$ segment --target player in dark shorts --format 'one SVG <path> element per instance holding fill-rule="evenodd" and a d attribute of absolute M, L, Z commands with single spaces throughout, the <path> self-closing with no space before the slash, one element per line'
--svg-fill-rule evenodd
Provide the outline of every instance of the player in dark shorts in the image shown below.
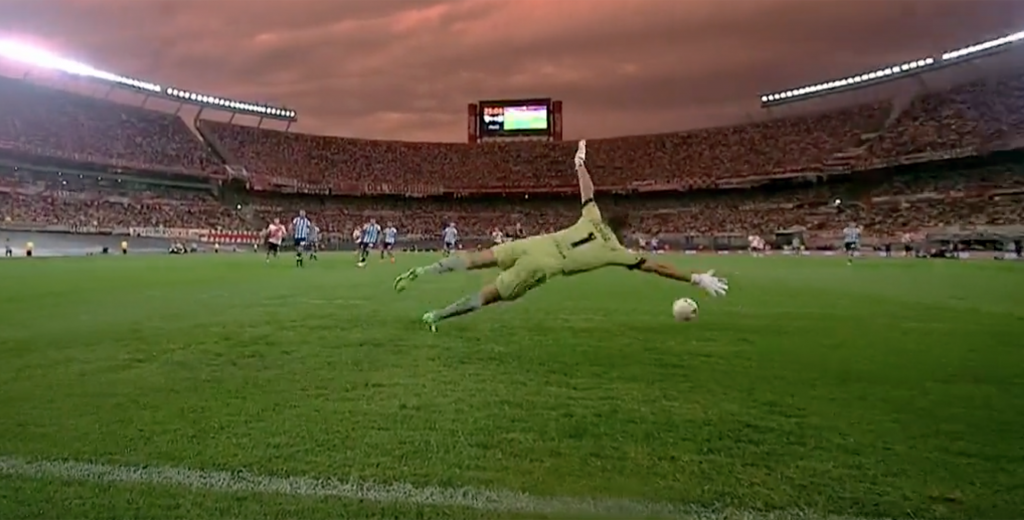
<path fill-rule="evenodd" d="M 847 263 L 852 265 L 855 256 L 860 247 L 861 235 L 862 229 L 854 223 L 852 222 L 843 230 L 844 242 L 844 249 L 847 255 Z"/>

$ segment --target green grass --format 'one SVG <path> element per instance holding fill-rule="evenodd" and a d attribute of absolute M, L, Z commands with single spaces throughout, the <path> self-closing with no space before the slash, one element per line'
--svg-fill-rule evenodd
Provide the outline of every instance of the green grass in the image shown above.
<path fill-rule="evenodd" d="M 268 475 L 507 489 L 539 496 L 623 498 L 759 511 L 801 509 L 820 514 L 910 518 L 1020 518 L 1024 512 L 1024 264 L 869 259 L 850 268 L 836 258 L 675 257 L 678 264 L 726 272 L 733 290 L 727 298 L 711 301 L 686 287 L 634 273 L 610 271 L 554 281 L 518 302 L 444 323 L 435 335 L 420 328 L 419 315 L 473 291 L 494 273 L 458 273 L 421 280 L 402 296 L 390 291 L 394 275 L 433 258 L 424 254 L 356 270 L 351 255 L 330 255 L 300 271 L 284 259 L 269 267 L 253 254 L 214 256 L 39 259 L 0 262 L 0 457 L 248 471 Z M 151 483 L 129 484 L 7 474 L 0 477 L 0 518 L 441 518 L 454 520 L 537 517 L 515 512 L 481 511 L 468 507 L 197 490 Z M 701 319 L 685 325 L 671 321 L 670 302 L 684 294 L 702 302 Z"/>

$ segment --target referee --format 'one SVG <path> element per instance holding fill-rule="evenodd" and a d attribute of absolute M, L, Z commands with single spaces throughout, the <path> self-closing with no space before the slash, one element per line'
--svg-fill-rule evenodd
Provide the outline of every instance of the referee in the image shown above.
<path fill-rule="evenodd" d="M 304 267 L 303 251 L 309 238 L 312 227 L 312 222 L 307 218 L 305 210 L 301 210 L 298 215 L 292 222 L 292 232 L 296 257 L 296 267 Z"/>

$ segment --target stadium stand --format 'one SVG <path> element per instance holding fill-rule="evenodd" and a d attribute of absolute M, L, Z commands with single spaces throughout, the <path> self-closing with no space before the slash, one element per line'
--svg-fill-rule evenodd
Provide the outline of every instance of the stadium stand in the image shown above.
<path fill-rule="evenodd" d="M 0 147 L 6 150 L 42 156 L 55 157 L 108 166 L 147 168 L 203 175 L 219 161 L 193 133 L 182 119 L 176 115 L 49 88 L 10 78 L 0 78 Z"/>
<path fill-rule="evenodd" d="M 310 211 L 326 230 L 342 235 L 371 216 L 394 223 L 407 235 L 434 235 L 442 221 L 455 220 L 467 234 L 482 234 L 519 223 L 530 232 L 541 232 L 570 223 L 578 211 L 574 199 L 556 194 L 575 188 L 570 163 L 573 143 L 519 142 L 476 145 L 382 141 L 300 134 L 205 120 L 198 121 L 199 138 L 179 116 L 35 85 L 21 80 L 1 78 L 0 95 L 0 212 L 3 222 L 102 228 L 138 227 L 256 229 L 272 217 L 286 217 L 301 207 Z M 591 161 L 609 201 L 632 213 L 635 227 L 648 233 L 763 234 L 798 227 L 825 233 L 855 219 L 882 237 L 931 226 L 1024 224 L 1022 154 L 1005 151 L 987 159 L 969 158 L 1021 147 L 1024 76 L 1012 73 L 918 96 L 904 106 L 882 102 L 737 126 L 664 134 L 592 140 Z M 225 150 L 249 172 L 245 189 L 224 179 L 221 159 L 213 150 Z M 768 178 L 776 178 L 770 185 L 743 189 L 720 189 Z M 836 197 L 846 201 L 841 212 L 831 203 Z"/>
<path fill-rule="evenodd" d="M 370 191 L 400 191 L 400 186 L 424 186 L 424 192 L 568 186 L 575 182 L 564 157 L 571 156 L 573 144 L 541 142 L 494 143 L 481 146 L 455 144 L 378 141 L 296 134 L 210 121 L 201 121 L 202 128 L 257 176 L 288 177 L 308 185 L 331 187 L 336 191 L 351 191 L 353 187 Z M 593 163 L 602 165 L 602 182 L 625 187 L 638 181 L 705 187 L 726 178 L 798 172 L 821 167 L 823 162 L 836 153 L 858 144 L 862 135 L 878 131 L 888 116 L 888 103 L 855 107 L 833 112 L 772 120 L 754 124 L 677 133 L 593 140 Z"/>

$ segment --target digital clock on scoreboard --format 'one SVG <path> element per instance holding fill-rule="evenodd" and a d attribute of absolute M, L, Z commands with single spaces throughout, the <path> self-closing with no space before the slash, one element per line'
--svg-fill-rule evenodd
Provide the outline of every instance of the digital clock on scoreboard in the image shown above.
<path fill-rule="evenodd" d="M 479 106 L 479 130 L 482 137 L 549 135 L 551 127 L 551 99 L 536 99 L 534 100 L 498 101 L 480 101 Z"/>

